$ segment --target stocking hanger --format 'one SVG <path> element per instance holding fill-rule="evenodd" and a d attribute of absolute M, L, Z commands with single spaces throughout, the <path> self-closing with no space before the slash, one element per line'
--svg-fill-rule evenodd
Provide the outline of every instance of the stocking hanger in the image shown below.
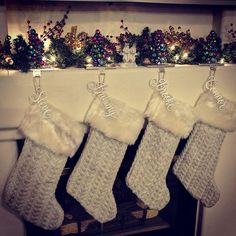
<path fill-rule="evenodd" d="M 214 97 L 218 106 L 219 109 L 222 110 L 224 109 L 225 103 L 224 97 L 222 96 L 218 90 L 217 91 L 216 84 L 217 82 L 215 77 L 216 71 L 216 65 L 212 64 L 214 65 L 209 65 L 210 69 L 209 71 L 209 75 L 206 82 L 205 83 L 205 89 L 211 93 Z"/>
<path fill-rule="evenodd" d="M 165 68 L 163 67 L 159 67 L 158 75 L 158 79 L 156 78 L 150 80 L 149 82 L 149 86 L 156 91 L 157 91 L 163 100 L 166 106 L 166 108 L 169 112 L 172 108 L 172 104 L 173 106 L 174 101 L 173 97 L 168 93 L 167 88 L 168 85 L 166 80 L 165 79 Z"/>
<path fill-rule="evenodd" d="M 50 110 L 47 103 L 47 97 L 46 92 L 42 90 L 41 85 L 41 73 L 40 69 L 34 69 L 33 72 L 33 81 L 34 91 L 33 95 L 30 96 L 29 100 L 30 104 L 37 104 L 41 111 L 44 118 L 49 118 L 50 114 Z"/>

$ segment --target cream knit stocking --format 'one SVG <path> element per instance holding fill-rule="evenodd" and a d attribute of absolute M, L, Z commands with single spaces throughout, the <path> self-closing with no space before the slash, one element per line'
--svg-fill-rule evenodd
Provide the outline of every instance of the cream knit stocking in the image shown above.
<path fill-rule="evenodd" d="M 196 124 L 187 143 L 185 148 L 176 162 L 173 169 L 175 174 L 180 180 L 185 187 L 195 198 L 200 200 L 205 207 L 211 207 L 216 204 L 220 197 L 220 193 L 215 183 L 214 175 L 219 157 L 221 147 L 227 131 L 233 131 L 236 126 L 236 105 L 225 98 L 224 110 L 219 110 L 212 94 L 208 93 L 203 93 L 200 97 L 195 107 L 196 111 L 200 121 Z"/>
<path fill-rule="evenodd" d="M 117 210 L 115 200 L 112 191 L 113 185 L 118 171 L 127 148 L 128 144 L 134 143 L 143 125 L 143 117 L 139 112 L 119 101 L 113 99 L 112 102 L 116 112 L 116 118 L 112 117 L 108 118 L 104 117 L 104 107 L 96 97 L 86 116 L 86 120 L 92 127 L 85 147 L 82 154 L 71 175 L 68 182 L 67 189 L 68 193 L 72 195 L 95 219 L 102 223 L 111 220 L 116 217 Z"/>
<path fill-rule="evenodd" d="M 37 105 L 32 105 L 27 111 L 21 124 L 20 129 L 26 137 L 25 144 L 18 160 L 9 177 L 4 190 L 3 199 L 4 203 L 13 211 L 28 221 L 36 225 L 45 229 L 55 229 L 60 227 L 64 218 L 64 214 L 62 209 L 55 197 L 55 191 L 60 177 L 68 157 L 73 155 L 82 140 L 85 130 L 84 126 L 72 120 L 51 106 L 51 116 L 47 119 L 43 118 Z"/>
<path fill-rule="evenodd" d="M 142 140 L 131 168 L 126 178 L 126 182 L 128 186 L 137 196 L 140 199 L 150 208 L 160 210 L 166 206 L 170 198 L 168 189 L 166 185 L 166 176 L 178 144 L 181 137 L 186 137 L 191 130 L 195 119 L 191 107 L 176 100 L 173 107 L 169 112 L 166 108 L 164 102 L 158 94 L 154 93 L 149 103 L 146 111 L 149 121 Z"/>

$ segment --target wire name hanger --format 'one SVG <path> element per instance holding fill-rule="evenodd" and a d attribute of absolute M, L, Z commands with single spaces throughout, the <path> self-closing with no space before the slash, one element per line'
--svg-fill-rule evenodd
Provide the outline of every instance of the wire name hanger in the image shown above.
<path fill-rule="evenodd" d="M 164 101 L 166 106 L 166 109 L 170 112 L 174 103 L 174 98 L 167 92 L 167 88 L 168 84 L 166 80 L 165 79 L 165 68 L 160 66 L 158 74 L 158 79 L 156 78 L 150 80 L 149 82 L 149 86 L 156 91 L 157 91 Z"/>
<path fill-rule="evenodd" d="M 30 105 L 31 104 L 37 104 L 40 109 L 41 112 L 44 118 L 50 118 L 50 112 L 51 112 L 48 105 L 47 101 L 47 97 L 46 92 L 42 90 L 41 85 L 41 73 L 40 69 L 34 69 L 33 72 L 33 80 L 34 92 L 29 98 Z"/>

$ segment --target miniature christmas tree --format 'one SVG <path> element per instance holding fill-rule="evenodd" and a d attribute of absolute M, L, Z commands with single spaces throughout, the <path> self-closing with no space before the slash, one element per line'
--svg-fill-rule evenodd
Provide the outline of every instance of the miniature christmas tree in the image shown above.
<path fill-rule="evenodd" d="M 202 38 L 199 39 L 198 44 L 198 51 L 197 49 L 198 55 L 198 61 L 201 63 L 208 63 L 206 64 L 214 63 L 218 63 L 221 58 L 221 40 L 217 35 L 215 31 L 211 31 L 207 37 L 206 36 L 206 40 L 205 40 Z"/>
<path fill-rule="evenodd" d="M 150 46 L 151 42 L 150 41 L 150 29 L 147 27 L 145 27 L 142 32 L 140 36 L 139 36 L 137 40 L 137 44 L 136 46 L 138 55 L 136 61 L 137 64 L 151 64 L 151 62 L 149 58 Z"/>
<path fill-rule="evenodd" d="M 13 57 L 14 65 L 15 68 L 20 70 L 24 72 L 26 72 L 30 69 L 29 52 L 29 47 L 24 39 L 22 35 L 18 35 L 13 41 L 14 49 Z"/>
<path fill-rule="evenodd" d="M 45 53 L 46 59 L 46 64 L 49 65 L 56 66 L 60 68 L 65 68 L 74 64 L 75 64 L 75 59 L 73 56 L 71 49 L 65 43 L 65 39 L 63 38 L 58 38 L 53 39 L 52 37 L 51 41 L 51 45 L 50 43 L 49 50 Z"/>
<path fill-rule="evenodd" d="M 96 31 L 93 37 L 90 38 L 87 45 L 86 52 L 91 58 L 93 66 L 97 67 L 102 66 L 113 63 L 116 52 L 115 44 L 111 42 L 105 37 L 101 34 L 100 30 L 96 30 Z"/>
<path fill-rule="evenodd" d="M 41 41 L 38 34 L 35 29 L 33 29 L 30 25 L 30 21 L 27 21 L 28 25 L 28 33 L 29 51 L 29 56 L 30 64 L 31 68 L 39 68 L 44 65 L 43 57 L 44 51 L 44 45 L 43 41 Z"/>
<path fill-rule="evenodd" d="M 168 56 L 167 46 L 164 40 L 164 35 L 162 31 L 160 30 L 158 30 L 151 33 L 151 42 L 149 54 L 149 60 L 150 60 L 152 64 L 157 64 L 166 63 L 167 61 L 167 54 Z"/>

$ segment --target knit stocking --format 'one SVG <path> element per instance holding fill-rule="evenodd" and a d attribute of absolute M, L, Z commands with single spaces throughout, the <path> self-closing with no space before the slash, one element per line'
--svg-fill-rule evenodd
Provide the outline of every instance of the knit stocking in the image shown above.
<path fill-rule="evenodd" d="M 27 111 L 23 120 L 20 126 L 20 130 L 22 131 L 26 138 L 24 146 L 19 158 L 9 177 L 4 190 L 3 200 L 10 209 L 28 221 L 36 225 L 45 229 L 55 229 L 60 227 L 64 218 L 64 214 L 62 209 L 55 197 L 55 191 L 60 177 L 68 157 L 73 155 L 82 140 L 85 130 L 84 126 L 72 120 L 51 106 L 51 116 L 47 119 L 42 117 L 39 109 L 36 105 L 32 105 Z"/>
<path fill-rule="evenodd" d="M 134 143 L 143 125 L 143 117 L 139 112 L 121 102 L 116 100 L 111 100 L 116 112 L 116 117 L 107 118 L 104 116 L 105 112 L 103 106 L 97 98 L 95 98 L 87 114 L 85 119 L 91 126 L 91 130 L 85 147 L 82 154 L 71 175 L 68 182 L 67 189 L 68 193 L 72 195 L 95 219 L 102 223 L 111 220 L 116 217 L 117 210 L 115 201 L 112 190 L 115 179 L 123 158 L 128 145 Z"/>
<path fill-rule="evenodd" d="M 185 148 L 176 162 L 173 169 L 175 174 L 180 180 L 185 187 L 195 198 L 200 200 L 205 207 L 211 207 L 216 204 L 220 197 L 220 193 L 215 183 L 214 175 L 219 157 L 221 147 L 227 131 L 233 131 L 236 127 L 236 105 L 225 98 L 224 110 L 219 110 L 212 94 L 208 93 L 203 93 L 200 97 L 195 107 L 196 113 L 199 117 L 199 121 L 194 128 L 187 143 Z"/>
<path fill-rule="evenodd" d="M 168 189 L 166 185 L 166 176 L 178 144 L 181 137 L 186 137 L 191 130 L 195 119 L 191 107 L 176 100 L 170 112 L 167 110 L 164 102 L 158 94 L 154 93 L 149 103 L 146 111 L 149 121 L 142 140 L 131 168 L 126 178 L 126 182 L 128 186 L 137 196 L 140 199 L 150 208 L 160 210 L 166 206 L 170 198 Z"/>

